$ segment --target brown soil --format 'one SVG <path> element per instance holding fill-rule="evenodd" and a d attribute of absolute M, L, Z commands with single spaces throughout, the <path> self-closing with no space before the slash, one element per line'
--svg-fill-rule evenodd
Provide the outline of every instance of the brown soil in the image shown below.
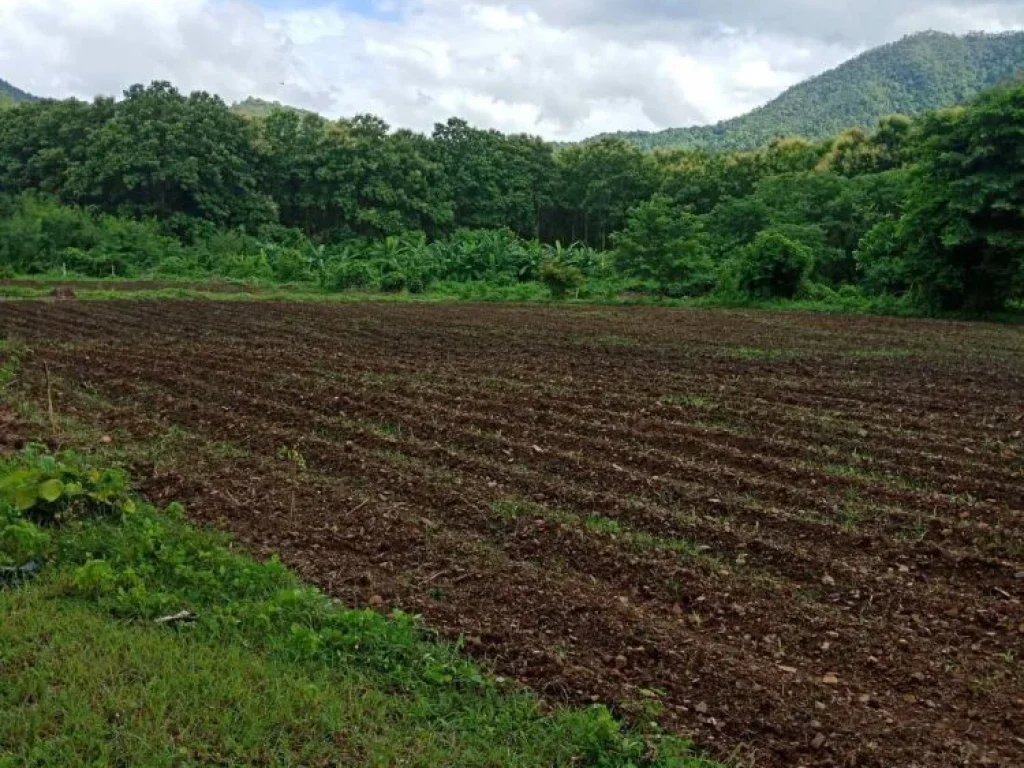
<path fill-rule="evenodd" d="M 22 448 L 27 441 L 25 436 L 27 431 L 24 424 L 16 416 L 12 411 L 0 406 L 0 455 L 12 453 Z"/>
<path fill-rule="evenodd" d="M 414 611 L 449 636 L 464 636 L 468 652 L 558 701 L 607 701 L 624 714 L 690 737 L 717 756 L 764 766 L 1024 765 L 1024 519 L 1024 333 L 996 325 L 752 312 L 492 306 L 155 303 L 40 304 L 0 304 L 0 332 L 24 341 L 22 391 L 40 399 L 44 360 L 55 379 L 59 409 L 140 447 L 187 443 L 138 468 L 153 499 L 184 499 L 195 519 L 227 527 L 260 554 L 275 553 L 332 594 L 351 603 Z M 299 449 L 310 467 L 300 478 L 278 452 L 285 446 Z"/>

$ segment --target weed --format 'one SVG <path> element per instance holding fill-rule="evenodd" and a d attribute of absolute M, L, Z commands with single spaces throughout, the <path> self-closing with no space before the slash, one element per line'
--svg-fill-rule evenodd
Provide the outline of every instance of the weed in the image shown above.
<path fill-rule="evenodd" d="M 4 339 L 0 339 L 0 393 L 5 390 L 17 379 L 20 368 L 20 358 L 12 344 L 8 341 Z"/>
<path fill-rule="evenodd" d="M 668 395 L 660 397 L 658 402 L 663 405 L 668 405 L 683 406 L 703 410 L 713 410 L 717 407 L 708 399 L 698 395 Z"/>
<path fill-rule="evenodd" d="M 800 354 L 798 350 L 788 349 L 778 349 L 747 347 L 735 347 L 724 351 L 728 356 L 738 360 L 788 361 L 798 358 Z"/>
<path fill-rule="evenodd" d="M 584 522 L 585 527 L 592 532 L 611 534 L 623 534 L 623 528 L 617 520 L 597 515 L 587 517 Z"/>
<path fill-rule="evenodd" d="M 870 360 L 879 359 L 905 359 L 911 357 L 911 351 L 907 349 L 863 349 L 854 351 L 847 353 L 850 357 L 858 359 Z"/>
<path fill-rule="evenodd" d="M 843 509 L 840 516 L 840 523 L 843 529 L 849 532 L 857 529 L 861 522 L 861 515 L 860 511 L 851 506 L 847 505 Z"/>
<path fill-rule="evenodd" d="M 513 499 L 500 499 L 491 503 L 490 508 L 492 513 L 504 520 L 514 520 L 527 515 L 536 514 L 538 510 L 537 506 L 528 503 Z"/>

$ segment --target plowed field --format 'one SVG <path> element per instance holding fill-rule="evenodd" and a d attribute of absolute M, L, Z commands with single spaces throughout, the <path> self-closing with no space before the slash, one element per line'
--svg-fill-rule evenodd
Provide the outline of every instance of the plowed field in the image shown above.
<path fill-rule="evenodd" d="M 229 528 L 259 553 L 275 552 L 332 595 L 354 604 L 415 612 L 446 635 L 465 638 L 466 651 L 556 700 L 608 702 L 624 715 L 688 736 L 718 757 L 764 766 L 1024 766 L 1024 331 L 997 325 L 752 312 L 498 306 L 0 302 L 0 332 L 23 350 L 18 392 L 45 404 L 44 361 L 50 370 L 57 409 L 131 446 L 150 497 L 184 499 L 193 517 Z M 301 454 L 307 468 L 281 457 L 282 447 Z"/>

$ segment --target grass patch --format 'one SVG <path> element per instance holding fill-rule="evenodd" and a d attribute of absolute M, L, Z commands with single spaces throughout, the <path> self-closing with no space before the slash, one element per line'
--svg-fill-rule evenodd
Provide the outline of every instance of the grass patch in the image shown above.
<path fill-rule="evenodd" d="M 458 647 L 435 640 L 412 615 L 347 610 L 300 581 L 278 562 L 258 563 L 232 548 L 227 536 L 190 527 L 175 504 L 161 511 L 129 494 L 123 473 L 98 468 L 71 453 L 48 457 L 37 450 L 0 462 L 0 565 L 42 564 L 41 575 L 30 583 L 0 590 L 0 767 L 122 765 L 169 766 L 228 765 L 281 766 L 367 765 L 462 766 L 711 766 L 690 753 L 687 743 L 673 738 L 629 733 L 602 707 L 548 709 L 536 696 L 492 677 L 460 655 Z M 158 624 L 155 619 L 187 610 L 191 621 Z"/>
<path fill-rule="evenodd" d="M 717 407 L 710 399 L 697 395 L 668 395 L 660 397 L 658 401 L 661 405 L 676 406 L 682 406 L 702 410 L 713 410 Z"/>
<path fill-rule="evenodd" d="M 589 280 L 575 297 L 556 301 L 544 285 L 534 282 L 500 285 L 484 281 L 462 282 L 444 281 L 433 283 L 425 293 L 359 291 L 329 292 L 313 283 L 284 283 L 220 280 L 204 282 L 195 278 L 177 279 L 160 275 L 146 275 L 108 279 L 67 278 L 53 275 L 25 276 L 39 286 L 0 284 L 0 299 L 49 299 L 54 285 L 71 285 L 78 299 L 87 300 L 129 299 L 136 300 L 181 299 L 223 301 L 362 302 L 404 303 L 409 302 L 494 302 L 612 306 L 649 306 L 703 309 L 767 310 L 814 313 L 875 315 L 901 317 L 937 317 L 906 300 L 889 296 L 844 298 L 837 296 L 825 299 L 762 300 L 715 294 L 698 297 L 673 298 L 664 296 L 651 287 L 641 292 L 626 290 L 627 283 L 620 281 Z M 1024 303 L 1009 304 L 1004 311 L 981 316 L 963 313 L 946 313 L 938 316 L 950 320 L 977 320 L 1014 325 L 1024 324 Z M 118 283 L 148 280 L 164 283 L 166 287 L 135 289 L 120 287 Z"/>
<path fill-rule="evenodd" d="M 800 356 L 799 351 L 787 349 L 780 349 L 745 347 L 735 347 L 725 351 L 726 355 L 737 360 L 766 361 L 788 361 L 796 359 Z"/>
<path fill-rule="evenodd" d="M 513 521 L 525 517 L 530 517 L 553 521 L 569 526 L 581 527 L 592 533 L 615 536 L 623 547 L 640 552 L 667 550 L 701 560 L 714 561 L 708 554 L 708 550 L 687 540 L 658 536 L 642 531 L 632 529 L 615 519 L 599 515 L 584 515 L 561 509 L 550 509 L 540 504 L 514 499 L 500 499 L 491 504 L 491 511 L 498 517 L 507 521 Z"/>
<path fill-rule="evenodd" d="M 854 350 L 846 354 L 850 357 L 857 359 L 871 360 L 880 359 L 908 359 L 911 355 L 910 349 L 896 348 L 892 349 L 864 349 Z"/>

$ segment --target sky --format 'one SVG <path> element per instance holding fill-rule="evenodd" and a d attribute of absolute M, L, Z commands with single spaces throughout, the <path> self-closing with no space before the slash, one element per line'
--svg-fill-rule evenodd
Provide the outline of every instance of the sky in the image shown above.
<path fill-rule="evenodd" d="M 118 95 L 132 83 L 168 79 L 183 91 L 208 90 L 231 102 L 252 95 L 317 111 L 333 118 L 373 112 L 393 125 L 424 131 L 456 114 L 479 126 L 567 141 L 611 130 L 650 130 L 713 122 L 747 112 L 801 80 L 836 65 L 867 48 L 925 29 L 959 32 L 1024 29 L 1024 0 L 475 0 L 0 0 L 0 77 L 25 90 L 47 97 Z"/>

